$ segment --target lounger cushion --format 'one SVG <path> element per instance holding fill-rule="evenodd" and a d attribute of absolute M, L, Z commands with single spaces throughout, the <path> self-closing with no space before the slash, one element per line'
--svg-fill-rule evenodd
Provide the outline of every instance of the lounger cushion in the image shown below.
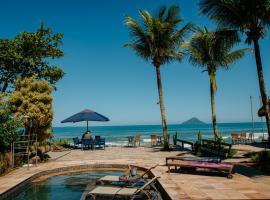
<path fill-rule="evenodd" d="M 229 170 L 233 168 L 235 166 L 231 163 L 216 163 L 202 162 L 186 161 L 175 160 L 171 162 L 168 162 L 168 165 L 175 166 L 176 166 L 191 167 L 205 168 L 212 169 L 220 169 Z"/>
<path fill-rule="evenodd" d="M 128 195 L 126 196 L 132 195 L 139 189 L 136 188 L 124 188 L 117 192 L 118 195 L 124 196 Z"/>
<path fill-rule="evenodd" d="M 108 182 L 109 181 L 110 182 L 119 181 L 119 176 L 112 176 L 108 175 L 106 176 L 105 176 L 99 179 L 100 180 L 97 180 L 102 182 L 103 181 Z"/>

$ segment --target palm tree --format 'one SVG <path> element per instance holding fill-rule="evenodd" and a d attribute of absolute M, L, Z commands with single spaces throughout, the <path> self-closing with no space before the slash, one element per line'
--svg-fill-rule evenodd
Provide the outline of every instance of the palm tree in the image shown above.
<path fill-rule="evenodd" d="M 246 38 L 245 42 L 249 45 L 253 44 L 255 53 L 257 72 L 259 83 L 260 91 L 262 99 L 263 107 L 265 108 L 266 114 L 265 114 L 268 132 L 270 143 L 270 117 L 268 101 L 263 74 L 263 70 L 260 52 L 259 40 L 264 38 L 268 29 L 270 25 L 270 0 L 201 0 L 199 4 L 201 13 L 207 15 L 211 19 L 217 22 L 221 26 L 227 27 L 238 30 L 241 32 L 246 34 Z"/>
<path fill-rule="evenodd" d="M 241 49 L 232 51 L 233 46 L 240 40 L 236 31 L 230 31 L 225 29 L 221 30 L 217 30 L 211 33 L 206 27 L 204 29 L 198 28 L 193 36 L 189 42 L 182 46 L 187 50 L 187 54 L 190 62 L 195 65 L 201 67 L 204 71 L 208 72 L 209 77 L 210 81 L 211 109 L 212 113 L 212 122 L 215 140 L 219 139 L 218 138 L 218 133 L 216 121 L 215 100 L 215 94 L 217 89 L 216 78 L 216 71 L 220 68 L 225 69 L 229 69 L 231 64 L 240 58 L 244 56 L 246 49 Z"/>
<path fill-rule="evenodd" d="M 168 8 L 162 6 L 156 15 L 152 15 L 148 12 L 144 10 L 139 10 L 139 23 L 129 16 L 125 17 L 125 24 L 129 27 L 130 34 L 133 40 L 124 46 L 130 47 L 134 50 L 137 55 L 141 57 L 147 61 L 151 61 L 156 71 L 159 98 L 160 112 L 161 110 L 162 125 L 164 141 L 164 149 L 169 149 L 169 141 L 166 122 L 165 108 L 164 104 L 162 88 L 162 84 L 160 70 L 161 65 L 169 63 L 173 61 L 181 61 L 183 54 L 179 49 L 181 44 L 184 42 L 184 38 L 191 28 L 193 26 L 189 23 L 180 29 L 179 30 L 178 25 L 184 21 L 180 18 L 180 8 L 177 6 L 172 6 Z"/>

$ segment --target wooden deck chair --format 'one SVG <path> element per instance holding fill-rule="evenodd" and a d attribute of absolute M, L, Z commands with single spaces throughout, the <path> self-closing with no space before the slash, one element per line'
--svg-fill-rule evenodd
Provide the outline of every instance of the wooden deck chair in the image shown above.
<path fill-rule="evenodd" d="M 232 133 L 231 136 L 232 140 L 232 144 L 239 144 L 240 140 L 240 135 L 237 133 Z"/>
<path fill-rule="evenodd" d="M 151 134 L 150 137 L 151 141 L 151 145 L 152 147 L 157 145 L 158 139 L 158 138 L 156 134 Z"/>
<path fill-rule="evenodd" d="M 158 177 L 154 177 L 143 186 L 139 188 L 116 187 L 106 186 L 99 186 L 89 192 L 87 196 L 93 198 L 90 200 L 95 200 L 98 198 L 106 198 L 111 199 L 117 197 L 125 198 L 128 199 L 132 199 L 136 197 L 138 195 L 144 196 L 148 199 L 151 200 L 151 198 L 150 194 L 147 190 L 148 185 L 149 186 L 156 181 Z"/>
<path fill-rule="evenodd" d="M 136 134 L 134 138 L 133 139 L 133 145 L 135 148 L 138 142 L 139 146 L 140 146 L 141 138 L 141 134 Z"/>
<path fill-rule="evenodd" d="M 121 179 L 120 176 L 118 176 L 108 175 L 103 177 L 98 180 L 97 179 L 97 183 L 104 185 L 116 185 L 133 186 L 139 186 L 142 184 L 140 183 L 145 183 L 145 177 L 150 171 L 160 165 L 158 165 L 158 164 L 152 167 L 151 167 L 142 174 L 136 177 L 136 179 L 130 179 L 132 180 L 125 179 Z M 129 167 L 129 171 L 131 169 L 130 165 Z M 130 172 L 126 172 L 127 175 Z M 136 184 L 137 183 L 139 184 Z"/>
<path fill-rule="evenodd" d="M 245 143 L 246 145 L 247 137 L 247 133 L 245 132 L 241 132 L 240 135 L 240 139 L 241 143 Z"/>
<path fill-rule="evenodd" d="M 175 167 L 175 170 L 177 170 L 177 167 L 188 169 L 186 168 L 195 169 L 199 168 L 217 171 L 223 171 L 228 173 L 228 178 L 232 178 L 233 176 L 234 168 L 234 164 L 232 163 L 215 163 L 199 161 L 190 161 L 178 160 L 174 160 L 167 163 L 168 169 L 168 173 L 170 173 L 170 169 L 171 167 Z"/>

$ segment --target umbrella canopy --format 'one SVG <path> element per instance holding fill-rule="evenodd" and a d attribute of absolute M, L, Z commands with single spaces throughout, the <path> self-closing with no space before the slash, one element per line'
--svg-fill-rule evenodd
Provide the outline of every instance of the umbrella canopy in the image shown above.
<path fill-rule="evenodd" d="M 88 130 L 88 121 L 109 121 L 109 118 L 106 117 L 96 112 L 89 109 L 86 109 L 82 111 L 76 114 L 75 114 L 68 118 L 60 122 L 62 123 L 73 122 L 73 123 L 77 122 L 86 121 L 87 123 L 87 132 Z"/>

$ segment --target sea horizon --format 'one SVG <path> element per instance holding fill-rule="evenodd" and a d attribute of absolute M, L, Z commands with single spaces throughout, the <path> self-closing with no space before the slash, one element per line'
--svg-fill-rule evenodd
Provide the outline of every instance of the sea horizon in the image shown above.
<path fill-rule="evenodd" d="M 146 143 L 150 143 L 150 134 L 162 135 L 162 125 L 112 125 L 110 126 L 90 126 L 89 129 L 94 136 L 98 135 L 105 138 L 107 145 L 112 145 L 121 146 L 127 144 L 127 137 L 136 135 L 137 134 L 141 134 L 142 142 Z M 170 141 L 172 142 L 173 135 L 177 132 L 177 136 L 182 139 L 195 142 L 197 138 L 199 132 L 201 132 L 203 139 L 213 139 L 213 135 L 212 124 L 168 124 L 167 126 L 170 137 Z M 266 131 L 266 126 L 264 122 L 254 122 L 254 128 L 252 122 L 244 122 L 240 123 L 217 123 L 218 129 L 220 134 L 224 140 L 230 142 L 231 137 L 231 133 L 236 133 L 243 132 L 254 133 L 254 138 L 259 139 L 265 137 Z M 86 131 L 86 126 L 67 126 L 63 127 L 53 127 L 53 134 L 55 139 L 71 139 L 75 137 L 81 138 L 82 134 Z"/>
<path fill-rule="evenodd" d="M 152 123 L 154 124 L 148 123 L 150 124 L 120 124 L 108 125 L 104 124 L 100 125 L 91 125 L 89 121 L 89 127 L 107 127 L 124 126 L 161 126 L 163 125 L 156 123 L 158 124 Z M 248 122 L 242 121 L 238 121 L 240 122 L 217 122 L 217 125 L 226 124 L 249 124 L 256 123 L 263 124 L 267 123 L 265 121 L 261 122 L 261 121 Z M 85 121 L 85 125 L 75 125 L 79 123 L 73 123 L 72 125 L 62 125 L 64 126 L 54 125 L 51 127 L 55 128 L 59 128 L 72 127 L 86 127 L 86 123 Z M 176 125 L 183 125 L 182 122 L 180 123 L 167 123 L 167 126 Z M 201 125 L 212 125 L 212 123 L 204 122 L 205 123 Z M 199 125 L 197 124 L 187 124 L 190 125 Z M 80 123 L 84 123 L 84 122 L 80 122 Z"/>

